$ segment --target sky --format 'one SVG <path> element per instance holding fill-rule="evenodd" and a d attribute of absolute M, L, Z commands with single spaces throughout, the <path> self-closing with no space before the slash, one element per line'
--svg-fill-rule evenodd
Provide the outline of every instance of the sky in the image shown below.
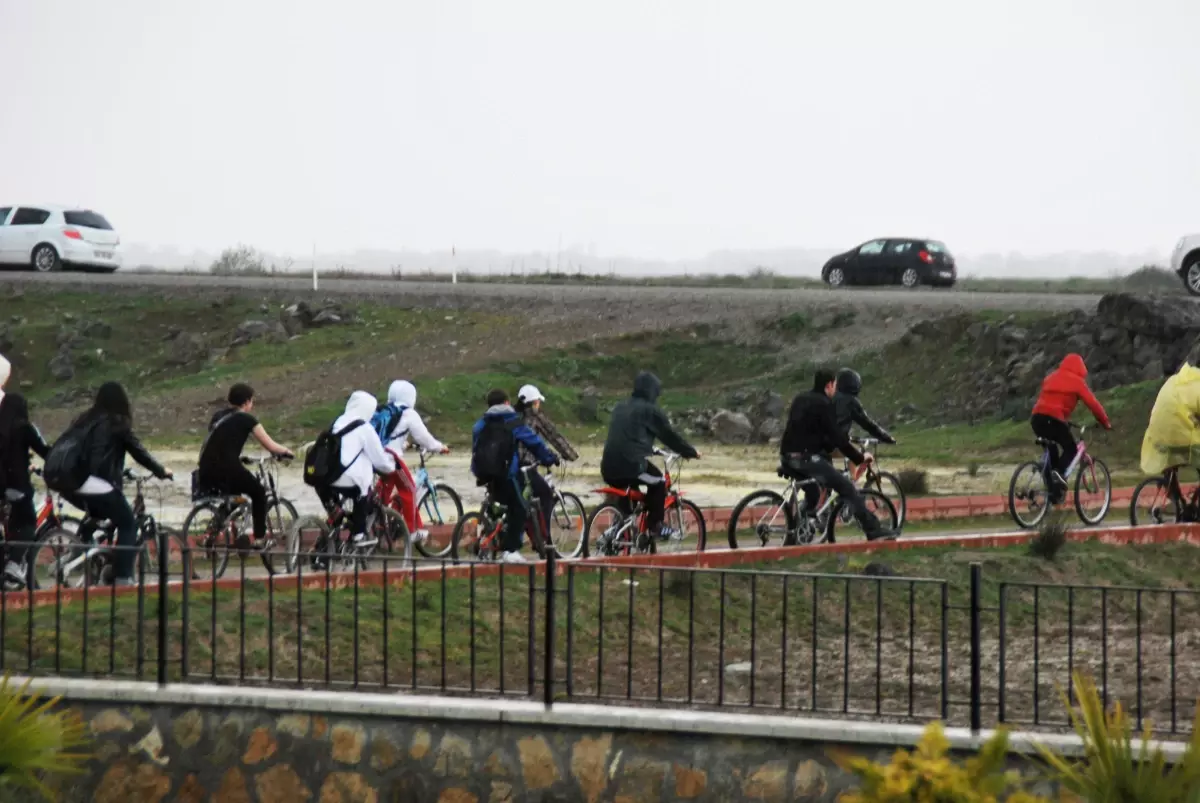
<path fill-rule="evenodd" d="M 281 253 L 363 248 L 553 250 L 561 244 L 606 254 L 682 260 L 725 248 L 845 247 L 879 235 L 932 236 L 959 252 L 1168 251 L 1181 235 L 1200 230 L 1200 68 L 1195 43 L 1200 21 L 1198 0 L 1011 0 L 983 3 L 954 0 L 596 0 L 385 1 L 219 0 L 184 4 L 157 0 L 0 0 L 0 57 L 9 73 L 0 97 L 0 204 L 48 202 L 86 205 L 108 216 L 127 241 L 216 250 L 240 242 Z"/>

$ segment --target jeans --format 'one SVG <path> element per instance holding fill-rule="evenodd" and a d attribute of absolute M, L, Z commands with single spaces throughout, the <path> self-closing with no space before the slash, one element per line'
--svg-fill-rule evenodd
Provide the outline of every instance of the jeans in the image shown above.
<path fill-rule="evenodd" d="M 133 579 L 137 553 L 134 547 L 136 543 L 136 521 L 131 507 L 121 491 L 115 490 L 105 494 L 95 495 L 62 494 L 70 504 L 85 511 L 96 522 L 107 520 L 112 522 L 116 529 L 116 546 L 125 548 L 116 550 L 113 560 L 114 570 L 114 579 Z M 95 527 L 81 527 L 78 534 L 83 543 L 90 543 Z"/>
<path fill-rule="evenodd" d="M 244 495 L 251 500 L 254 539 L 260 543 L 265 539 L 267 531 L 267 503 L 266 490 L 256 476 L 240 464 L 209 473 L 201 472 L 199 476 L 199 483 L 206 489 L 225 495 Z"/>
<path fill-rule="evenodd" d="M 490 484 L 487 489 L 494 502 L 506 507 L 506 528 L 502 538 L 501 549 L 506 552 L 518 552 L 521 547 L 521 541 L 527 518 L 527 513 L 522 495 L 523 488 L 516 478 L 510 478 L 506 481 Z"/>
<path fill-rule="evenodd" d="M 837 492 L 850 506 L 854 516 L 869 539 L 881 531 L 881 524 L 876 516 L 868 509 L 862 496 L 851 480 L 826 459 L 796 456 L 789 455 L 784 458 L 783 465 L 788 475 L 803 479 L 815 479 L 828 489 Z M 814 506 L 811 498 L 808 498 L 810 509 Z M 809 492 L 806 488 L 806 497 Z"/>

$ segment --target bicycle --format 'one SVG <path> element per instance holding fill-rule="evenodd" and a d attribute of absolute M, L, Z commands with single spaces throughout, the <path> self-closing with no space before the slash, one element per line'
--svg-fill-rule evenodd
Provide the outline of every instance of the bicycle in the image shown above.
<path fill-rule="evenodd" d="M 81 587 L 111 583 L 116 527 L 110 520 L 99 520 L 89 514 L 80 523 L 78 532 L 92 532 L 87 542 L 81 541 L 79 535 L 63 529 L 51 530 L 39 537 L 32 553 L 29 569 L 33 588 Z M 123 480 L 135 483 L 136 491 L 132 506 L 135 519 L 135 542 L 132 548 L 137 550 L 135 569 L 138 575 L 149 574 L 156 568 L 151 558 L 150 547 L 160 552 L 160 526 L 154 516 L 146 510 L 144 486 L 155 478 L 149 474 L 136 474 L 128 468 L 123 473 Z M 178 552 L 182 559 L 182 574 L 190 571 L 185 542 L 178 534 L 167 530 L 168 552 Z M 159 555 L 159 560 L 170 559 L 170 555 Z"/>
<path fill-rule="evenodd" d="M 403 542 L 405 565 L 412 560 L 412 540 L 401 513 L 393 508 L 382 504 L 372 488 L 364 499 L 354 498 L 357 489 L 331 488 L 326 510 L 326 518 L 307 516 L 297 520 L 289 533 L 287 551 L 287 571 L 296 572 L 299 563 L 302 532 L 315 529 L 319 533 L 310 553 L 311 566 L 318 571 L 331 567 L 340 560 L 343 570 L 350 571 L 357 565 L 362 570 L 368 569 L 381 544 L 387 552 L 393 551 L 395 542 Z M 356 503 L 368 506 L 365 538 L 355 542 L 351 528 L 351 517 Z"/>
<path fill-rule="evenodd" d="M 559 467 L 559 476 L 557 480 L 552 473 L 547 475 L 545 479 L 555 499 L 551 512 L 550 521 L 541 524 L 550 543 L 554 545 L 557 556 L 568 558 L 578 558 L 585 549 L 587 512 L 580 498 L 573 493 L 561 491 L 559 484 L 566 476 L 566 465 Z M 540 504 L 535 503 L 535 509 L 541 512 Z"/>
<path fill-rule="evenodd" d="M 827 490 L 817 478 L 799 478 L 781 465 L 776 474 L 789 482 L 782 493 L 766 489 L 751 492 L 736 505 L 731 514 L 727 535 L 731 550 L 739 548 L 737 533 L 742 529 L 743 515 L 751 518 L 747 528 L 752 530 L 758 546 L 766 547 L 774 537 L 779 537 L 783 546 L 792 546 L 836 542 L 835 531 L 839 522 L 848 525 L 854 521 L 848 501 L 835 490 Z M 899 530 L 899 517 L 895 506 L 885 494 L 873 488 L 859 489 L 865 505 L 876 515 L 884 529 Z M 809 510 L 804 489 L 810 487 L 821 489 L 816 509 Z"/>
<path fill-rule="evenodd" d="M 422 449 L 419 453 L 419 466 L 413 477 L 417 491 L 416 510 L 423 525 L 431 531 L 428 538 L 413 542 L 417 550 L 426 558 L 443 558 L 451 551 L 450 543 L 435 550 L 431 542 L 433 538 L 432 528 L 454 525 L 462 518 L 464 511 L 460 495 L 448 483 L 430 478 L 425 459 L 432 453 Z M 382 478 L 376 482 L 376 490 L 384 505 L 400 510 L 400 504 L 397 493 L 387 490 Z M 392 452 L 398 464 L 402 461 L 400 456 Z"/>
<path fill-rule="evenodd" d="M 185 541 L 196 545 L 192 552 L 191 568 L 197 579 L 221 578 L 227 569 L 230 552 L 244 553 L 249 550 L 237 543 L 252 537 L 252 506 L 249 498 L 241 494 L 224 495 L 193 487 L 193 507 L 182 526 Z M 241 457 L 242 465 L 254 466 L 258 479 L 266 491 L 267 517 L 267 532 L 263 542 L 252 544 L 269 575 L 276 573 L 273 549 L 281 542 L 298 516 L 294 503 L 278 495 L 277 464 L 290 462 L 291 457 L 274 455 L 260 458 Z"/>
<path fill-rule="evenodd" d="M 1136 526 L 1148 524 L 1187 523 L 1200 521 L 1200 484 L 1185 495 L 1179 479 L 1180 466 L 1168 468 L 1162 475 L 1146 478 L 1136 486 L 1131 499 L 1130 516 L 1131 525 Z M 1139 503 L 1144 500 L 1148 510 L 1139 517 Z"/>
<path fill-rule="evenodd" d="M 1023 529 L 1032 529 L 1039 525 L 1055 502 L 1050 499 L 1051 441 L 1037 436 L 1035 443 L 1044 449 L 1040 460 L 1023 463 L 1016 468 L 1011 478 L 1008 497 L 1009 511 L 1015 523 Z M 1075 474 L 1075 510 L 1085 525 L 1098 525 L 1106 516 L 1111 504 L 1112 490 L 1110 473 L 1104 462 L 1088 453 L 1083 437 L 1088 428 L 1068 422 L 1071 429 L 1078 431 L 1080 437 L 1073 460 L 1062 478 L 1065 483 Z M 1097 512 L 1085 509 L 1084 494 L 1091 498 L 1100 495 Z"/>
<path fill-rule="evenodd" d="M 635 552 L 653 554 L 662 549 L 669 552 L 681 551 L 686 548 L 690 530 L 695 532 L 695 551 L 702 552 L 706 547 L 706 523 L 702 512 L 696 504 L 684 498 L 678 487 L 678 470 L 683 458 L 677 454 L 655 447 L 653 454 L 664 459 L 664 481 L 667 491 L 663 527 L 657 538 L 651 537 L 646 528 L 645 493 L 637 489 L 606 486 L 595 491 L 611 499 L 615 497 L 617 502 L 607 502 L 594 510 L 585 530 L 583 556 L 588 557 L 591 551 L 594 532 L 596 553 L 608 556 Z"/>
<path fill-rule="evenodd" d="M 464 548 L 471 553 L 473 558 L 485 561 L 497 561 L 502 550 L 501 546 L 507 522 L 507 507 L 493 499 L 489 489 L 479 510 L 466 514 L 455 527 L 451 541 L 451 559 L 457 563 Z M 528 477 L 529 471 L 536 471 L 537 466 L 526 466 L 519 468 L 524 478 L 521 500 L 527 511 L 527 524 L 525 532 L 529 537 L 535 552 L 541 559 L 546 555 L 546 542 L 543 535 L 541 519 Z"/>
<path fill-rule="evenodd" d="M 861 489 L 872 489 L 880 493 L 893 502 L 897 517 L 896 526 L 901 529 L 906 521 L 907 499 L 898 479 L 894 474 L 880 470 L 877 453 L 874 460 L 859 466 L 854 470 L 849 458 L 844 458 L 844 472 L 856 482 L 862 477 Z M 851 441 L 866 452 L 871 452 L 873 447 L 882 444 L 878 438 L 852 438 Z M 842 516 L 848 515 L 849 509 L 845 508 Z M 886 484 L 890 490 L 883 490 Z"/>
<path fill-rule="evenodd" d="M 60 494 L 56 499 L 54 493 L 47 488 L 42 504 L 37 513 L 36 523 L 35 540 L 46 532 L 55 529 L 62 529 L 76 533 L 82 518 L 64 513 L 65 503 Z M 43 472 L 42 468 L 35 467 L 30 470 L 34 476 L 43 477 Z"/>

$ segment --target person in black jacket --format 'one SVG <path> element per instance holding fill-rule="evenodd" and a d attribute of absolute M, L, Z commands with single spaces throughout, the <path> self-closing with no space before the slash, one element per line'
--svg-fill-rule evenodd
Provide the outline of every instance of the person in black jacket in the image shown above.
<path fill-rule="evenodd" d="M 855 463 L 864 463 L 873 459 L 871 455 L 860 452 L 838 426 L 832 397 L 836 391 L 836 378 L 832 372 L 820 370 L 815 373 L 813 390 L 796 396 L 792 403 L 780 447 L 782 466 L 788 474 L 801 478 L 813 478 L 848 501 L 855 516 L 869 540 L 895 537 L 898 533 L 883 528 L 877 517 L 868 509 L 853 482 L 832 464 L 830 456 L 835 448 Z M 815 493 L 806 492 L 810 510 L 816 505 Z"/>
<path fill-rule="evenodd" d="M 154 459 L 134 434 L 131 406 L 124 388 L 117 382 L 105 382 L 98 390 L 93 406 L 73 423 L 71 428 L 90 428 L 86 443 L 86 456 L 89 476 L 80 488 L 72 492 L 62 494 L 70 503 L 86 511 L 95 521 L 110 520 L 117 527 L 117 546 L 133 547 L 136 540 L 136 520 L 122 489 L 126 453 L 159 479 L 171 479 L 174 475 Z M 114 555 L 114 585 L 133 585 L 136 550 L 123 548 Z M 81 527 L 78 535 L 85 544 L 90 541 L 93 530 Z"/>
<path fill-rule="evenodd" d="M 49 449 L 38 429 L 30 422 L 27 401 L 20 393 L 7 393 L 0 401 L 0 489 L 10 502 L 11 510 L 7 532 L 8 542 L 32 543 L 36 532 L 36 514 L 34 506 L 34 493 L 30 477 L 30 453 L 34 452 L 44 460 Z M 17 546 L 7 551 L 4 579 L 23 587 L 27 575 L 24 566 L 29 546 Z"/>
<path fill-rule="evenodd" d="M 614 407 L 601 461 L 601 475 L 608 485 L 618 488 L 629 488 L 646 485 L 647 530 L 652 535 L 661 535 L 665 510 L 666 488 L 662 472 L 646 459 L 652 455 L 655 439 L 687 459 L 699 459 L 700 453 L 672 428 L 666 414 L 655 404 L 661 392 L 661 382 L 654 374 L 644 371 L 636 375 L 632 396 Z"/>
<path fill-rule="evenodd" d="M 870 436 L 885 444 L 896 444 L 895 438 L 867 414 L 859 398 L 862 387 L 862 377 L 855 371 L 849 368 L 843 368 L 838 371 L 836 378 L 836 391 L 833 397 L 838 429 L 848 436 L 855 423 Z"/>

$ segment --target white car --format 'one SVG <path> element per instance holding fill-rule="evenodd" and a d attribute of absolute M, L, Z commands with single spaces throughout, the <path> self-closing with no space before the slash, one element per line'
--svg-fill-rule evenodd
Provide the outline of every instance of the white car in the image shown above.
<path fill-rule="evenodd" d="M 1192 295 L 1200 296 L 1200 234 L 1192 234 L 1180 239 L 1171 258 L 1171 269 L 1178 274 L 1183 281 L 1185 286 Z"/>
<path fill-rule="evenodd" d="M 121 266 L 120 237 L 105 218 L 94 211 L 69 207 L 48 205 L 0 207 L 0 264 L 28 266 L 39 272 L 51 272 L 70 266 L 113 272 Z"/>

